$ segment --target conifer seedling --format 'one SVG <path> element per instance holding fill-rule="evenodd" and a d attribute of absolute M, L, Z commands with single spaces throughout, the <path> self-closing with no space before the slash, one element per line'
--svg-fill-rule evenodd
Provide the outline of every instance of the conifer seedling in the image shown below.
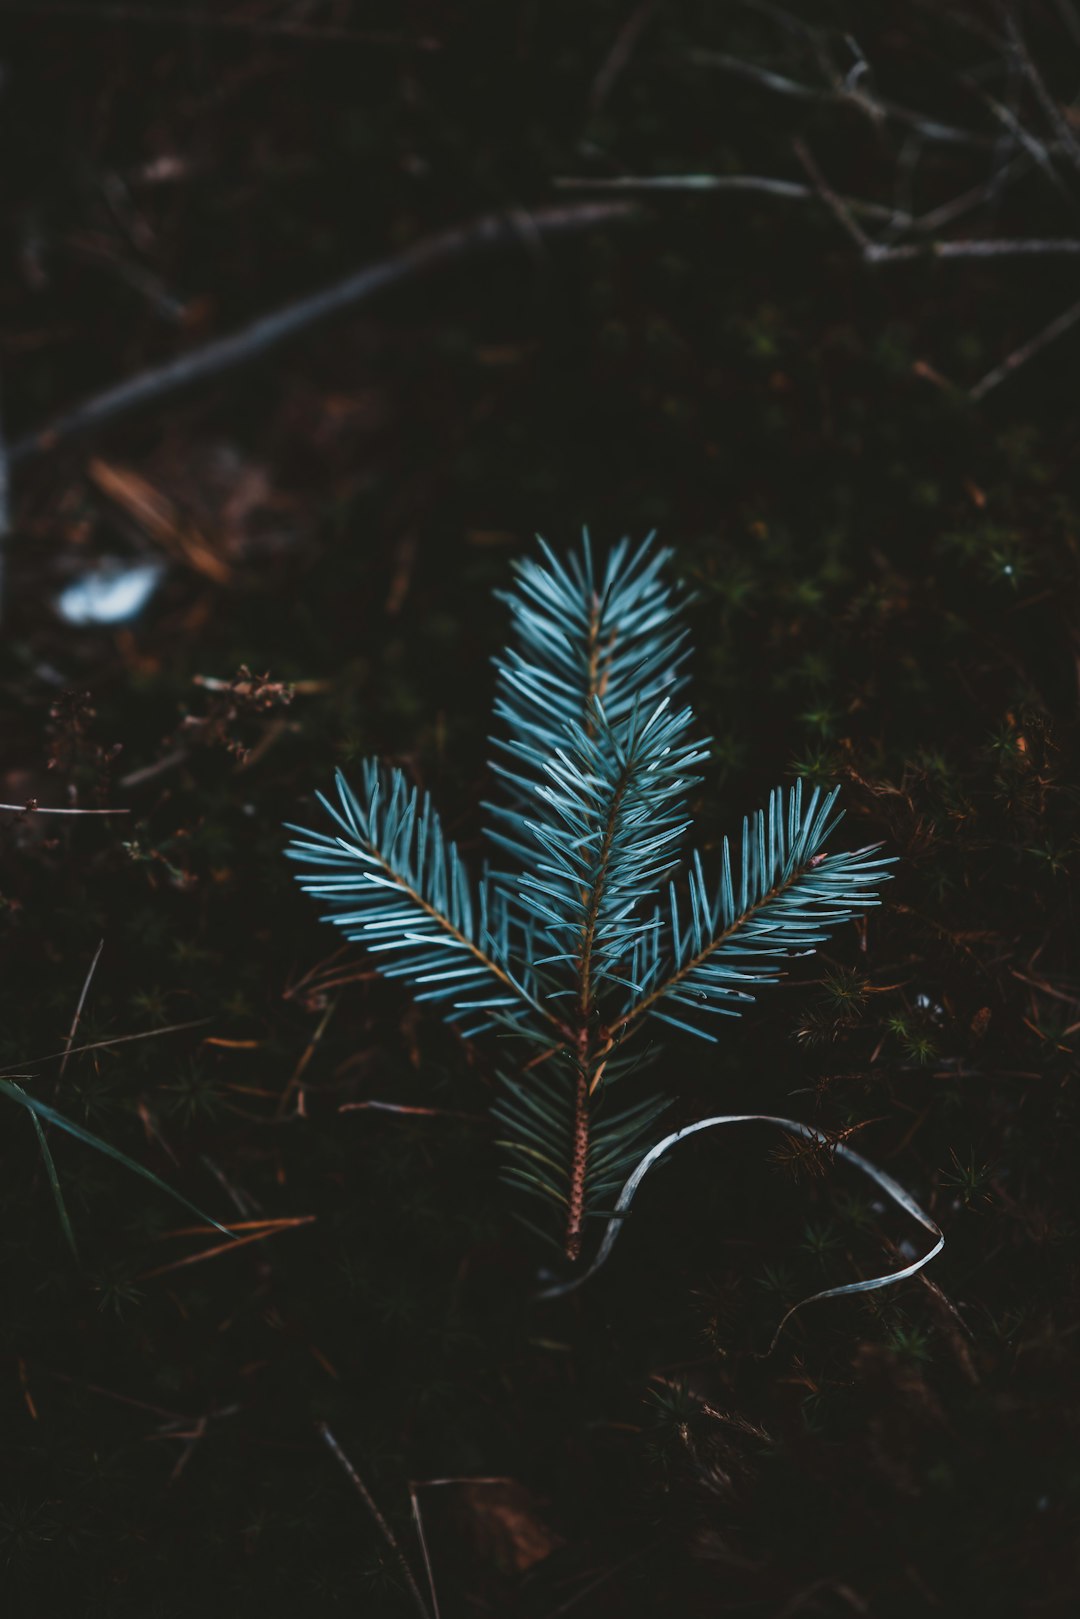
<path fill-rule="evenodd" d="M 502 594 L 512 621 L 512 643 L 497 659 L 492 802 L 486 804 L 488 862 L 470 873 L 428 798 L 397 770 L 366 762 L 354 787 L 338 772 L 335 799 L 317 795 L 334 825 L 328 832 L 289 827 L 299 881 L 348 939 L 360 942 L 387 976 L 404 980 L 470 1038 L 500 1034 L 500 1090 L 493 1108 L 517 1215 L 574 1263 L 580 1260 L 588 1221 L 607 1214 L 635 1165 L 637 1182 L 657 1153 L 666 1096 L 620 1098 L 624 1079 L 658 1054 L 654 1035 L 664 1026 L 715 1041 L 723 1018 L 738 1016 L 787 965 L 874 904 L 889 861 L 874 848 L 825 852 L 838 821 L 837 792 L 778 787 L 709 864 L 693 846 L 686 801 L 708 749 L 683 698 L 689 649 L 682 611 L 687 597 L 664 578 L 671 552 L 623 540 L 600 564 L 586 535 L 564 560 L 541 540 L 539 556 L 515 563 L 516 588 Z"/>

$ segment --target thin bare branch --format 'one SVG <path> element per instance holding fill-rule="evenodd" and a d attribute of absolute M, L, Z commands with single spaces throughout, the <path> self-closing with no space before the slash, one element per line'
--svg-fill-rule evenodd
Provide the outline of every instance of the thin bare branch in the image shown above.
<path fill-rule="evenodd" d="M 681 175 L 587 177 L 560 176 L 553 179 L 553 187 L 561 190 L 635 193 L 742 193 L 774 196 L 785 200 L 814 201 L 819 195 L 815 188 L 800 182 L 765 176 L 689 174 Z M 898 220 L 896 210 L 885 205 L 854 198 L 845 198 L 844 203 L 853 213 L 892 224 Z M 900 222 L 905 229 L 915 223 L 911 218 L 901 215 Z"/>
<path fill-rule="evenodd" d="M 60 808 L 40 806 L 35 799 L 31 798 L 24 805 L 8 804 L 0 804 L 0 810 L 20 815 L 62 815 L 85 816 L 105 816 L 131 813 L 130 808 L 105 808 L 101 809 L 67 808 Z"/>
<path fill-rule="evenodd" d="M 626 66 L 640 38 L 659 6 L 659 0 L 641 0 L 619 31 L 592 84 L 589 99 L 589 113 L 591 117 L 597 116 L 607 101 Z"/>
<path fill-rule="evenodd" d="M 1008 5 L 1001 7 L 1009 46 L 1064 151 L 1068 156 L 1074 168 L 1080 171 L 1080 143 L 1027 49 L 1012 9 Z"/>
<path fill-rule="evenodd" d="M 1055 8 L 1058 12 L 1063 24 L 1071 36 L 1074 44 L 1080 45 L 1080 16 L 1070 0 L 1054 0 Z"/>
<path fill-rule="evenodd" d="M 1010 238 L 945 241 L 933 240 L 922 243 L 884 244 L 871 241 L 846 203 L 830 186 L 804 142 L 797 138 L 792 146 L 814 183 L 819 195 L 847 235 L 856 243 L 867 265 L 907 263 L 921 259 L 959 260 L 1016 257 L 1074 256 L 1080 253 L 1080 238 Z"/>
<path fill-rule="evenodd" d="M 855 218 L 843 199 L 836 194 L 828 183 L 805 142 L 800 137 L 793 142 L 794 151 L 810 178 L 818 194 L 842 228 L 855 243 L 866 257 L 874 250 L 874 246 Z"/>
<path fill-rule="evenodd" d="M 835 69 L 828 56 L 820 30 L 812 26 L 785 9 L 766 0 L 736 0 L 742 8 L 765 17 L 796 37 L 811 48 L 826 74 L 831 75 Z"/>
<path fill-rule="evenodd" d="M 998 170 L 985 181 L 912 219 L 910 226 L 911 232 L 924 236 L 930 236 L 994 199 L 1005 186 L 1029 171 L 1026 154 L 1016 154 L 1003 168 Z"/>
<path fill-rule="evenodd" d="M 928 141 L 980 150 L 993 149 L 994 136 L 946 124 L 892 101 L 871 96 L 864 90 L 852 88 L 842 80 L 829 87 L 806 85 L 754 63 L 720 52 L 697 49 L 690 52 L 691 60 L 705 66 L 713 66 L 784 97 L 814 104 L 829 104 L 853 107 L 867 115 L 876 123 L 887 121 L 898 123 L 915 131 Z"/>
<path fill-rule="evenodd" d="M 129 789 L 143 784 L 152 779 L 185 762 L 189 756 L 189 749 L 178 747 L 165 756 L 144 767 L 140 767 L 121 778 L 119 785 L 124 789 Z"/>
<path fill-rule="evenodd" d="M 1054 163 L 1050 148 L 1023 124 L 1015 111 L 981 89 L 980 97 L 993 116 L 998 119 L 1059 193 L 1069 194 Z"/>
<path fill-rule="evenodd" d="M 1080 252 L 1080 238 L 999 238 L 978 240 L 934 241 L 923 244 L 903 244 L 892 246 L 869 244 L 866 256 L 868 264 L 900 263 L 929 258 L 951 261 L 981 259 L 1077 256 Z"/>
<path fill-rule="evenodd" d="M 159 403 L 194 385 L 256 361 L 289 340 L 323 322 L 352 309 L 387 288 L 408 282 L 473 256 L 534 238 L 575 234 L 597 227 L 626 222 L 639 212 L 631 202 L 613 200 L 542 207 L 532 211 L 491 214 L 418 241 L 404 252 L 383 258 L 317 292 L 290 303 L 232 333 L 222 336 L 89 398 L 42 429 L 25 436 L 10 447 L 9 461 L 13 467 L 51 450 L 78 435 Z"/>
<path fill-rule="evenodd" d="M 1011 353 L 997 366 L 990 371 L 970 390 L 969 397 L 973 402 L 978 402 L 1016 372 L 1020 368 L 1071 329 L 1080 319 L 1080 300 L 1060 314 L 1038 333 Z"/>

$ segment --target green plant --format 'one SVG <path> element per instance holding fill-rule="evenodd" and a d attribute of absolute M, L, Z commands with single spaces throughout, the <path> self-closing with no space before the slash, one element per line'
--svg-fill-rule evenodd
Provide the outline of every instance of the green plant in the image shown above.
<path fill-rule="evenodd" d="M 337 803 L 318 795 L 337 828 L 327 834 L 296 827 L 289 849 L 303 888 L 322 903 L 326 917 L 372 953 L 385 974 L 409 981 L 418 999 L 433 1002 L 470 1037 L 495 1029 L 533 1048 L 531 1058 L 513 1071 L 504 1065 L 494 1114 L 502 1129 L 506 1179 L 520 1196 L 519 1217 L 576 1262 L 581 1253 L 585 1221 L 606 1210 L 634 1164 L 639 1178 L 657 1154 L 657 1123 L 669 1100 L 654 1093 L 617 1106 L 619 1083 L 648 1056 L 638 1038 L 654 1019 L 712 1041 L 711 1019 L 741 1014 L 758 987 L 776 981 L 785 963 L 876 902 L 888 861 L 871 848 L 826 854 L 823 847 L 837 824 L 836 791 L 775 790 L 765 811 L 744 819 L 737 848 L 723 840 L 719 878 L 709 883 L 698 851 L 679 858 L 689 822 L 685 800 L 706 750 L 680 697 L 688 649 L 679 596 L 662 578 L 668 553 L 623 541 L 598 568 L 587 537 L 563 563 L 543 544 L 542 559 L 519 562 L 517 590 L 506 595 L 515 631 L 511 647 L 497 659 L 497 752 L 492 767 L 503 796 L 487 808 L 492 861 L 474 881 L 430 803 L 400 772 L 365 762 L 358 793 L 337 773 Z"/>
<path fill-rule="evenodd" d="M 226 1235 L 230 1235 L 229 1230 L 146 1167 L 79 1123 L 24 1089 L 24 1085 L 32 1082 L 33 1076 L 5 1070 L 0 1074 L 0 1095 L 17 1104 L 29 1114 L 65 1241 L 75 1259 L 79 1258 L 75 1235 L 46 1131 L 51 1126 L 96 1150 L 152 1184 L 198 1217 Z M 70 1052 L 54 1054 L 65 1058 Z M 123 1039 L 141 1038 L 126 1035 Z"/>

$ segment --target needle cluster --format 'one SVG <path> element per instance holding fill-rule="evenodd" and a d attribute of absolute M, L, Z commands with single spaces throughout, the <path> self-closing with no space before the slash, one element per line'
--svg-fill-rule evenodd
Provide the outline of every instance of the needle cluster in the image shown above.
<path fill-rule="evenodd" d="M 835 792 L 775 789 L 765 809 L 745 818 L 733 843 L 723 838 L 713 879 L 690 839 L 689 795 L 708 750 L 682 697 L 688 648 L 681 595 L 663 576 L 669 552 L 624 540 L 599 564 L 587 536 L 564 560 L 542 542 L 540 556 L 516 563 L 516 588 L 505 594 L 514 633 L 498 659 L 493 775 L 501 793 L 487 806 L 489 862 L 471 874 L 428 799 L 401 773 L 368 761 L 355 791 L 339 771 L 335 799 L 318 795 L 333 824 L 327 832 L 295 828 L 288 850 L 301 883 L 348 938 L 362 943 L 387 975 L 404 979 L 471 1038 L 499 1028 L 533 1047 L 530 1056 L 503 1072 L 494 1114 L 501 1127 L 506 1179 L 519 1195 L 522 1219 L 577 1261 L 588 1218 L 604 1214 L 633 1166 L 654 1143 L 667 1099 L 656 1095 L 619 1105 L 618 1080 L 645 1056 L 640 1037 L 658 1021 L 715 1040 L 717 1017 L 740 1015 L 759 987 L 775 982 L 791 955 L 805 953 L 874 903 L 888 862 L 871 849 L 824 853 L 838 819 Z"/>

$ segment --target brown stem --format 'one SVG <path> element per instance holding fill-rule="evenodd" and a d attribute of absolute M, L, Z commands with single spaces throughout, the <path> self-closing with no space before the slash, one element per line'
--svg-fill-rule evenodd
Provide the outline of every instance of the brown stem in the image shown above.
<path fill-rule="evenodd" d="M 597 861 L 597 874 L 591 890 L 586 897 L 586 912 L 582 927 L 582 942 L 579 960 L 580 990 L 579 1005 L 583 1026 L 586 1026 L 592 1009 L 593 986 L 592 977 L 592 959 L 598 920 L 605 889 L 608 863 L 621 807 L 627 788 L 627 771 L 624 771 L 612 795 Z"/>
<path fill-rule="evenodd" d="M 569 1207 L 565 1246 L 566 1258 L 574 1263 L 580 1257 L 589 1141 L 589 1087 L 587 1073 L 583 1068 L 578 1074 L 575 1107 L 574 1143 L 569 1194 Z"/>
<path fill-rule="evenodd" d="M 625 786 L 625 779 L 619 782 L 609 813 L 599 856 L 599 874 L 590 893 L 581 893 L 586 909 L 578 966 L 580 981 L 578 1013 L 580 1021 L 576 1039 L 579 1068 L 576 1087 L 574 1133 L 564 1254 L 572 1263 L 578 1260 L 581 1249 L 589 1143 L 589 1100 L 604 1065 L 593 1072 L 590 1057 L 590 1018 L 592 1010 L 592 984 L 591 959 L 611 840 Z M 592 701 L 604 694 L 609 668 L 601 659 L 609 658 L 614 642 L 613 634 L 604 648 L 600 640 L 602 603 L 594 593 L 591 601 L 587 641 L 587 685 L 583 724 L 589 737 L 594 733 Z"/>

